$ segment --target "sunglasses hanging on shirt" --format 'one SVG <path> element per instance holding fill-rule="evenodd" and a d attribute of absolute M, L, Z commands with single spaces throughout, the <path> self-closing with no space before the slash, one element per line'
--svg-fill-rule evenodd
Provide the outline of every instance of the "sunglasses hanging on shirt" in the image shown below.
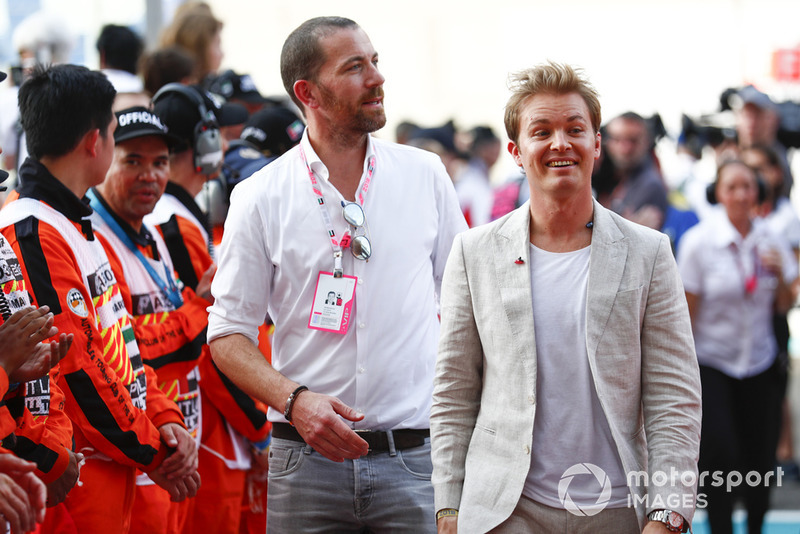
<path fill-rule="evenodd" d="M 361 205 L 355 202 L 346 202 L 342 201 L 342 211 L 344 220 L 354 228 L 356 232 L 363 230 L 365 234 L 355 234 L 349 241 L 349 247 L 352 253 L 355 258 L 367 261 L 371 256 L 371 244 L 369 239 L 366 234 L 367 231 L 365 214 Z M 344 239 L 342 245 L 345 246 Z"/>

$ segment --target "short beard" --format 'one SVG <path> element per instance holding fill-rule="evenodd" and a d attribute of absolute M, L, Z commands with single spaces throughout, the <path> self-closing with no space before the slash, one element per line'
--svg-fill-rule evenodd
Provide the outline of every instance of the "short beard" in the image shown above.
<path fill-rule="evenodd" d="M 354 133 L 362 134 L 366 134 L 374 132 L 382 128 L 386 123 L 386 116 L 382 109 L 379 114 L 368 115 L 359 107 L 351 116 L 347 124 L 338 125 L 343 129 L 347 129 Z M 347 111 L 346 107 L 323 83 L 318 84 L 321 94 L 321 99 L 325 106 L 333 110 L 340 111 Z M 368 96 L 383 97 L 383 89 L 380 87 L 376 87 Z"/>

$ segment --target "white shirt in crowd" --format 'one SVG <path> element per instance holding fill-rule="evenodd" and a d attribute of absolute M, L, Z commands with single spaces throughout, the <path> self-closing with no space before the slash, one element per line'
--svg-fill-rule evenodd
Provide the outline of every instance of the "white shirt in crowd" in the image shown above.
<path fill-rule="evenodd" d="M 784 237 L 793 249 L 800 248 L 800 221 L 789 199 L 784 197 L 778 198 L 774 209 L 764 219 L 768 227 L 776 234 Z"/>
<path fill-rule="evenodd" d="M 472 159 L 469 164 L 458 176 L 455 182 L 455 187 L 462 211 L 469 218 L 472 228 L 490 222 L 493 202 L 493 192 L 486 165 L 482 160 Z"/>
<path fill-rule="evenodd" d="M 761 266 L 758 258 L 759 250 L 774 248 L 780 251 L 783 259 L 783 277 L 788 282 L 794 280 L 798 273 L 797 263 L 787 241 L 782 237 L 774 234 L 761 219 L 755 219 L 750 232 L 744 239 L 734 227 L 721 206 L 715 212 L 687 231 L 683 237 L 677 255 L 677 261 L 685 290 L 700 297 L 693 323 L 693 329 L 698 360 L 700 364 L 716 369 L 734 378 L 746 378 L 763 372 L 773 363 L 777 350 L 772 323 L 772 313 L 777 279 Z M 755 284 L 748 287 L 747 280 L 755 276 Z"/>
<path fill-rule="evenodd" d="M 272 364 L 277 371 L 318 393 L 333 395 L 365 415 L 365 419 L 353 425 L 357 429 L 428 428 L 439 329 L 438 296 L 442 275 L 454 236 L 467 228 L 450 179 L 437 155 L 370 137 L 359 192 L 368 174 L 368 160 L 375 155 L 375 170 L 363 203 L 372 255 L 368 262 L 354 258 L 347 248 L 343 251 L 343 274 L 357 277 L 355 300 L 349 330 L 344 335 L 307 328 L 319 273 L 334 271 L 333 247 L 300 150 L 301 146 L 319 184 L 337 237 L 341 238 L 349 227 L 342 215 L 343 196 L 328 182 L 328 171 L 303 134 L 302 143 L 234 188 L 212 290 L 216 303 L 210 308 L 208 340 L 237 333 L 256 341 L 258 327 L 269 314 L 276 326 L 272 344 Z M 270 408 L 270 421 L 285 422 L 282 414 Z"/>

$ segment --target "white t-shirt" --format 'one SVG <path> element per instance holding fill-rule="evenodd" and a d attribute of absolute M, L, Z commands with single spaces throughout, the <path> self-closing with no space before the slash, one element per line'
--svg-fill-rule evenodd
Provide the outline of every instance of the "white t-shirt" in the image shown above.
<path fill-rule="evenodd" d="M 523 492 L 528 497 L 545 505 L 562 509 L 566 507 L 559 495 L 559 483 L 567 470 L 575 464 L 593 464 L 605 472 L 612 492 L 605 508 L 619 508 L 627 506 L 628 489 L 625 474 L 605 415 L 598 398 L 590 367 L 586 345 L 586 310 L 590 247 L 567 253 L 548 252 L 531 245 L 530 265 L 534 326 L 537 360 L 536 386 L 537 398 L 532 447 L 531 466 Z M 577 507 L 582 508 L 596 504 L 603 493 L 605 480 L 601 483 L 592 472 L 573 476 L 568 486 L 568 495 Z"/>

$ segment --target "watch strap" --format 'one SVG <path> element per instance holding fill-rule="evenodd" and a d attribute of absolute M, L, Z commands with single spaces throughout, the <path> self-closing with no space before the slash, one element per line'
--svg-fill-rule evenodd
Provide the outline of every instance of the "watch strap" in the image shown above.
<path fill-rule="evenodd" d="M 686 533 L 689 529 L 689 524 L 684 517 L 677 512 L 665 509 L 655 510 L 651 512 L 647 516 L 649 520 L 663 523 L 670 532 Z M 670 519 L 672 514 L 679 516 L 681 520 L 681 527 L 676 527 L 671 524 Z"/>

